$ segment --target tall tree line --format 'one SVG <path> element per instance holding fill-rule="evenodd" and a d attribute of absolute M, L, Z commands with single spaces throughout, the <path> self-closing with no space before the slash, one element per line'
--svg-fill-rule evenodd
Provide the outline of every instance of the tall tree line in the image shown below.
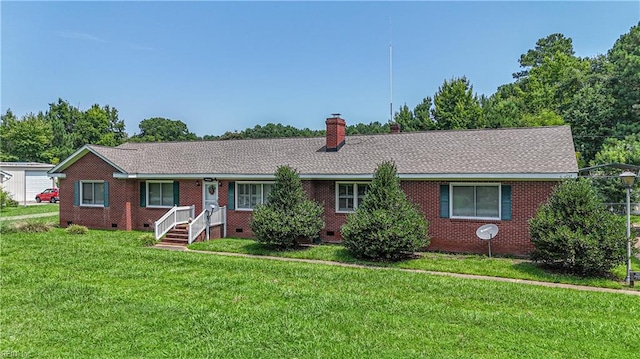
<path fill-rule="evenodd" d="M 0 118 L 0 161 L 27 161 L 51 163 L 57 163 L 71 154 L 78 148 L 88 143 L 107 146 L 116 146 L 127 140 L 124 121 L 120 120 L 116 109 L 108 105 L 102 106 L 95 104 L 83 112 L 60 98 L 57 102 L 49 104 L 49 108 L 46 112 L 30 113 L 18 119 L 9 108 Z"/>
<path fill-rule="evenodd" d="M 476 95 L 469 80 L 465 76 L 445 80 L 433 97 L 427 97 L 412 110 L 405 104 L 394 116 L 394 121 L 401 125 L 403 131 L 446 129 L 524 127 L 567 124 L 571 125 L 575 144 L 581 166 L 592 164 L 609 138 L 624 141 L 626 136 L 640 133 L 640 23 L 619 38 L 605 55 L 583 58 L 575 56 L 572 40 L 561 34 L 552 34 L 537 41 L 534 48 L 521 55 L 519 61 L 520 71 L 513 74 L 514 81 L 500 86 L 495 93 L 488 97 Z"/>
<path fill-rule="evenodd" d="M 391 121 L 400 124 L 402 131 L 447 130 L 483 128 L 525 127 L 567 124 L 571 126 L 580 165 L 585 166 L 604 160 L 605 156 L 596 156 L 601 151 L 612 153 L 605 146 L 620 147 L 640 133 L 640 22 L 616 41 L 607 54 L 584 58 L 575 56 L 572 39 L 560 34 L 552 34 L 537 41 L 534 47 L 519 57 L 520 70 L 513 74 L 513 81 L 501 86 L 490 96 L 477 96 L 470 81 L 466 76 L 447 78 L 433 96 L 427 96 L 412 109 L 404 103 Z M 158 117 L 142 120 L 139 125 L 140 132 L 129 138 L 115 108 L 96 105 L 83 111 L 60 99 L 44 113 L 28 114 L 19 119 L 9 110 L 3 115 L 0 125 L 0 161 L 35 161 L 57 163 L 86 143 L 115 146 L 127 141 L 143 141 L 223 140 L 249 138 L 300 137 L 324 136 L 324 130 L 299 129 L 292 126 L 270 123 L 219 135 L 206 135 L 201 138 L 190 132 L 185 122 Z M 369 134 L 389 132 L 389 123 L 376 122 L 347 125 L 346 134 Z M 622 145 L 617 143 L 613 144 L 612 140 L 623 141 Z M 627 148 L 635 148 L 633 144 L 626 144 Z"/>

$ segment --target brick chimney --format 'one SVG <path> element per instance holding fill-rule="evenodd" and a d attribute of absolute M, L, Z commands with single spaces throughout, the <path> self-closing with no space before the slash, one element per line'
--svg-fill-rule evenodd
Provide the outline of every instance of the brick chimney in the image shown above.
<path fill-rule="evenodd" d="M 332 117 L 326 119 L 326 152 L 337 152 L 345 143 L 345 131 L 346 123 L 344 119 L 340 118 L 340 114 L 332 114 Z"/>
<path fill-rule="evenodd" d="M 400 133 L 401 131 L 400 125 L 397 123 L 392 123 L 390 126 L 390 133 L 394 134 L 395 133 Z"/>

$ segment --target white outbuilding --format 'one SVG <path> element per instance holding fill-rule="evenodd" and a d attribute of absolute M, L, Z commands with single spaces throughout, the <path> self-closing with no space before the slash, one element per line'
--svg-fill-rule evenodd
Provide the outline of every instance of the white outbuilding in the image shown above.
<path fill-rule="evenodd" d="M 11 194 L 12 198 L 22 204 L 25 200 L 29 202 L 35 201 L 35 195 L 46 189 L 55 187 L 55 183 L 53 178 L 49 177 L 47 171 L 54 167 L 54 165 L 34 162 L 0 162 L 1 184 L 2 188 Z"/>

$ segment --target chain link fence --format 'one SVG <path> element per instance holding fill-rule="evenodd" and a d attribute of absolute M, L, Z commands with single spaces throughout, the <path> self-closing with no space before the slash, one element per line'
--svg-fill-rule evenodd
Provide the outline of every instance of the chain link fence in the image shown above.
<path fill-rule="evenodd" d="M 605 207 L 610 211 L 613 213 L 618 214 L 626 214 L 626 203 L 604 203 Z M 631 203 L 631 214 L 634 215 L 640 215 L 640 203 Z"/>

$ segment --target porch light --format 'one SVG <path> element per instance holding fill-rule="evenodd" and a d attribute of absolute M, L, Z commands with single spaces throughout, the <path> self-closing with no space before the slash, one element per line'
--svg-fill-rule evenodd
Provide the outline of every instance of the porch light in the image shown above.
<path fill-rule="evenodd" d="M 196 180 L 195 185 L 198 187 L 200 187 L 200 181 L 198 180 Z"/>
<path fill-rule="evenodd" d="M 622 172 L 619 176 L 623 184 L 627 189 L 631 189 L 635 181 L 636 177 L 637 177 L 635 173 L 628 171 Z"/>

